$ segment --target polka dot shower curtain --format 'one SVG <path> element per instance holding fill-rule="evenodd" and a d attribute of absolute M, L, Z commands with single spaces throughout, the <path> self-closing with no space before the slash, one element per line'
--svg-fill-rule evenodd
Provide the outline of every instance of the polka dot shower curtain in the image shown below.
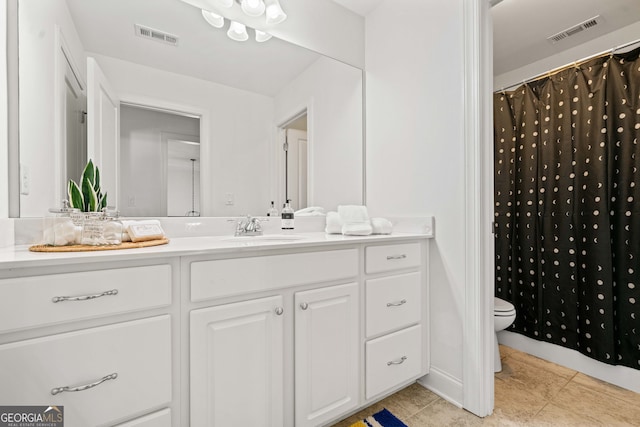
<path fill-rule="evenodd" d="M 518 312 L 511 330 L 533 338 L 573 349 L 602 362 L 640 369 L 640 203 L 640 59 L 640 48 L 624 54 L 595 58 L 542 79 L 521 86 L 512 92 L 494 94 L 495 146 L 496 296 L 512 302 Z"/>

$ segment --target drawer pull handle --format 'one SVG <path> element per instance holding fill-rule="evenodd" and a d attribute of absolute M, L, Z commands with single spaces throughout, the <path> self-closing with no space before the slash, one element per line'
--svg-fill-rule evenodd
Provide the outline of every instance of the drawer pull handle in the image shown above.
<path fill-rule="evenodd" d="M 94 299 L 99 298 L 104 296 L 108 296 L 117 295 L 119 290 L 114 289 L 98 294 L 88 295 L 76 296 L 72 297 L 66 296 L 57 296 L 52 298 L 52 302 L 55 303 L 66 301 L 82 301 Z"/>
<path fill-rule="evenodd" d="M 116 372 L 111 374 L 103 377 L 99 380 L 95 382 L 81 386 L 73 387 L 66 386 L 62 387 L 54 388 L 50 391 L 52 395 L 56 395 L 63 392 L 77 392 L 86 390 L 97 386 L 108 380 L 115 380 L 118 376 Z"/>
<path fill-rule="evenodd" d="M 395 365 L 399 365 L 403 363 L 407 358 L 407 356 L 402 356 L 400 359 L 396 360 L 394 360 L 387 362 L 387 366 Z"/>
<path fill-rule="evenodd" d="M 308 303 L 304 302 L 300 304 L 300 308 L 303 310 L 307 310 L 308 308 Z"/>
<path fill-rule="evenodd" d="M 406 254 L 403 254 L 399 255 L 391 255 L 387 256 L 387 260 L 398 260 L 407 258 L 407 256 Z"/>
<path fill-rule="evenodd" d="M 276 315 L 280 316 L 281 315 L 283 314 L 284 310 L 282 307 L 277 307 L 275 310 Z"/>
<path fill-rule="evenodd" d="M 407 303 L 408 302 L 404 299 L 398 302 L 391 302 L 386 304 L 387 307 L 394 307 L 401 306 Z"/>

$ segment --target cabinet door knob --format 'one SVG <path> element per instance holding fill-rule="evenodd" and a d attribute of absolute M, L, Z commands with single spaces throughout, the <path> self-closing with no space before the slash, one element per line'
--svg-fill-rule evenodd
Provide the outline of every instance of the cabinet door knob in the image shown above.
<path fill-rule="evenodd" d="M 300 304 L 300 308 L 303 310 L 307 310 L 308 308 L 308 303 L 304 302 Z"/>
<path fill-rule="evenodd" d="M 280 316 L 281 315 L 283 314 L 284 310 L 282 307 L 277 307 L 275 310 L 276 315 Z"/>

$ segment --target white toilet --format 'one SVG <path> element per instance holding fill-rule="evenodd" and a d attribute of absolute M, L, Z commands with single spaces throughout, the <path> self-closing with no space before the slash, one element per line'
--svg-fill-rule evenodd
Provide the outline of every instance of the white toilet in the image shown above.
<path fill-rule="evenodd" d="M 496 372 L 501 372 L 502 367 L 498 343 L 497 332 L 505 329 L 513 323 L 516 317 L 516 311 L 514 306 L 509 302 L 496 297 L 494 297 L 494 325 L 495 335 L 494 339 L 495 343 L 494 370 Z"/>

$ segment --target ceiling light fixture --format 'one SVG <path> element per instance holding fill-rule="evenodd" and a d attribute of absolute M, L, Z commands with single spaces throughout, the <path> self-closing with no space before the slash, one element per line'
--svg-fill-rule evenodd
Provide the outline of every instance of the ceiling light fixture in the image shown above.
<path fill-rule="evenodd" d="M 228 37 L 236 41 L 246 41 L 248 38 L 248 34 L 245 25 L 235 21 L 231 21 L 229 29 L 227 33 Z"/>
<path fill-rule="evenodd" d="M 224 19 L 222 16 L 215 13 L 203 9 L 202 14 L 204 18 L 208 23 L 214 27 L 218 28 L 222 28 L 224 25 Z"/>
<path fill-rule="evenodd" d="M 280 5 L 279 0 L 265 0 L 266 8 L 266 24 L 277 24 L 283 22 L 287 17 Z"/>
<path fill-rule="evenodd" d="M 272 38 L 272 35 L 262 31 L 256 29 L 255 32 L 255 40 L 258 42 L 263 42 L 267 41 Z"/>
<path fill-rule="evenodd" d="M 283 22 L 287 17 L 278 0 L 207 0 L 213 10 L 208 10 L 202 9 L 202 15 L 209 24 L 217 28 L 223 28 L 225 20 L 222 14 L 218 12 L 224 8 L 229 8 L 233 7 L 234 3 L 238 4 L 245 15 L 252 18 L 256 18 L 265 15 L 265 23 L 268 25 L 274 25 Z M 227 34 L 232 39 L 238 41 L 244 41 L 248 39 L 248 33 L 245 25 L 231 20 Z M 255 40 L 258 42 L 264 42 L 272 38 L 271 34 L 255 29 Z"/>

